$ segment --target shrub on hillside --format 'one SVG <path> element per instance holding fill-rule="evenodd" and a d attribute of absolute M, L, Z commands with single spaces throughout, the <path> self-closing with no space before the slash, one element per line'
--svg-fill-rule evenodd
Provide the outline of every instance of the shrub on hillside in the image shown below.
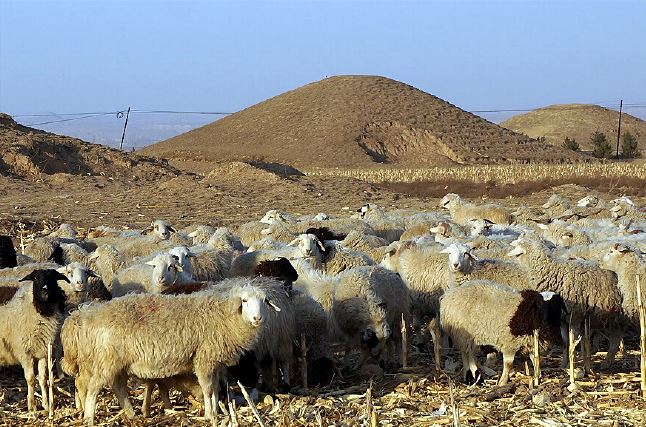
<path fill-rule="evenodd" d="M 638 149 L 638 144 L 636 138 L 629 132 L 625 132 L 622 136 L 622 142 L 621 146 L 622 150 L 622 158 L 635 158 L 640 156 L 640 153 Z"/>
<path fill-rule="evenodd" d="M 563 143 L 563 148 L 565 148 L 573 151 L 577 151 L 581 150 L 579 145 L 574 138 L 570 139 L 569 137 L 565 137 L 565 139 Z"/>
<path fill-rule="evenodd" d="M 601 132 L 597 131 L 591 135 L 591 140 L 593 147 L 593 156 L 599 158 L 610 158 L 612 155 L 612 148 L 609 143 L 605 134 Z"/>

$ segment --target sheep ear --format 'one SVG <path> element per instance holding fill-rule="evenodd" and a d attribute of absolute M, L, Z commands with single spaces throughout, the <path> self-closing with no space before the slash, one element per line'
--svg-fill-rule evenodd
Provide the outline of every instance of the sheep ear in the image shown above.
<path fill-rule="evenodd" d="M 271 228 L 267 228 L 262 230 L 261 231 L 261 235 L 267 236 L 266 235 L 272 234 L 272 230 Z"/>
<path fill-rule="evenodd" d="M 182 265 L 177 264 L 173 266 L 176 271 L 178 272 L 182 272 L 184 271 L 182 267 L 180 266 Z"/>
<path fill-rule="evenodd" d="M 196 254 L 192 252 L 189 251 L 186 255 L 186 256 L 190 258 L 195 257 L 196 257 Z"/>
<path fill-rule="evenodd" d="M 155 260 L 153 259 L 154 260 L 150 260 L 144 263 L 147 265 L 149 265 L 154 267 L 156 264 L 155 265 Z"/>
<path fill-rule="evenodd" d="M 95 278 L 99 277 L 96 273 L 91 270 L 87 270 L 87 273 L 88 277 L 95 277 Z"/>
<path fill-rule="evenodd" d="M 541 223 L 539 223 L 537 224 L 540 229 L 544 230 L 548 230 L 550 228 L 546 225 Z"/>
<path fill-rule="evenodd" d="M 616 245 L 616 249 L 620 252 L 622 253 L 626 253 L 632 251 L 626 246 L 621 244 L 617 244 L 619 245 Z"/>
<path fill-rule="evenodd" d="M 466 252 L 465 255 L 467 255 L 473 259 L 473 260 L 477 262 L 478 261 L 480 261 L 480 259 L 475 255 L 471 252 Z"/>
<path fill-rule="evenodd" d="M 286 245 L 288 246 L 297 246 L 298 242 L 298 238 L 295 239 L 291 241 L 291 242 Z"/>
<path fill-rule="evenodd" d="M 55 269 L 58 273 L 63 274 L 69 273 L 70 272 L 68 266 L 62 266 L 64 267 L 60 267 L 56 269 Z"/>
<path fill-rule="evenodd" d="M 325 252 L 326 250 L 326 249 L 323 243 L 317 238 L 316 240 L 317 244 L 317 245 L 322 252 Z"/>
<path fill-rule="evenodd" d="M 169 226 L 168 229 L 170 231 L 173 233 L 176 233 L 176 229 L 175 229 L 171 226 Z"/>
<path fill-rule="evenodd" d="M 447 254 L 451 253 L 450 249 L 447 247 L 440 251 L 440 253 Z"/>
<path fill-rule="evenodd" d="M 153 227 L 152 225 L 142 230 L 142 234 L 147 234 L 153 231 Z"/>
<path fill-rule="evenodd" d="M 33 275 L 34 273 L 35 272 L 31 272 L 31 273 L 19 280 L 19 282 L 28 281 L 33 281 L 34 279 Z"/>
<path fill-rule="evenodd" d="M 566 232 L 564 233 L 563 233 L 561 237 L 564 238 L 571 238 L 569 239 L 573 238 L 573 234 L 570 232 Z"/>

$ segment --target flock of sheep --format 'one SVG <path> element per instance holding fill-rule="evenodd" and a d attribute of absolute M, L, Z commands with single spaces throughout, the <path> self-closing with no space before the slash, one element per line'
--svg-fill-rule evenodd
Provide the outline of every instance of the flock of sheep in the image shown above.
<path fill-rule="evenodd" d="M 637 276 L 645 277 L 646 213 L 625 197 L 606 202 L 590 196 L 575 203 L 555 194 L 541 207 L 521 207 L 514 211 L 496 204 L 474 204 L 447 193 L 437 211 L 386 210 L 368 203 L 351 216 L 332 218 L 324 214 L 298 217 L 271 209 L 261 220 L 245 223 L 235 231 L 198 224 L 178 231 L 165 221 L 155 220 L 147 230 L 120 230 L 101 225 L 81 239 L 69 223 L 16 249 L 12 237 L 0 235 L 0 365 L 22 365 L 28 388 L 27 409 L 36 410 L 35 385 L 38 380 L 44 408 L 48 405 L 46 366 L 49 345 L 53 349 L 58 374 L 74 376 L 76 405 L 90 426 L 94 421 L 97 395 L 103 387 L 111 387 L 127 417 L 136 414 L 128 396 L 128 378 L 135 378 L 145 386 L 142 414 L 149 416 L 153 388 L 157 387 L 165 408 L 172 408 L 169 391 L 174 388 L 202 400 L 206 419 L 216 418 L 220 393 L 228 390 L 227 382 L 234 377 L 256 397 L 258 388 L 286 391 L 300 378 L 311 386 L 328 385 L 336 377 L 373 359 L 388 371 L 401 367 L 403 332 L 421 347 L 432 341 L 436 364 L 440 367 L 441 347 L 454 346 L 462 355 L 465 382 L 478 383 L 493 372 L 486 364 L 500 352 L 504 359 L 499 384 L 507 383 L 516 352 L 531 349 L 536 331 L 543 346 L 567 348 L 568 327 L 580 336 L 588 323 L 593 343 L 607 347 L 606 364 L 611 364 L 625 335 L 638 331 Z M 584 352 L 585 369 L 591 369 L 590 352 Z M 567 351 L 563 351 L 563 367 L 568 364 Z M 350 356 L 358 350 L 358 362 Z"/>

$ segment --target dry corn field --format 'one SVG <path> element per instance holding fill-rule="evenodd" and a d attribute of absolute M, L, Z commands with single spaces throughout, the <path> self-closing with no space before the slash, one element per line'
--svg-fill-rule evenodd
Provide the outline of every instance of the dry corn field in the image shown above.
<path fill-rule="evenodd" d="M 623 178 L 628 177 L 640 180 L 646 180 L 646 163 L 586 163 L 579 164 L 549 165 L 545 164 L 527 165 L 495 165 L 451 167 L 409 168 L 341 169 L 337 168 L 321 169 L 306 169 L 305 174 L 315 176 L 337 176 L 354 178 L 371 183 L 406 183 L 445 180 L 469 181 L 475 183 L 482 183 L 491 181 L 503 185 L 546 180 L 601 178 Z"/>

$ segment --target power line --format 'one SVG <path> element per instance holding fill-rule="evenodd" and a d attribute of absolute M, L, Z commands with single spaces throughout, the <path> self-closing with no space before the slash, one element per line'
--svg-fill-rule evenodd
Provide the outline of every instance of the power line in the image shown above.
<path fill-rule="evenodd" d="M 188 114 L 209 115 L 229 115 L 234 113 L 228 112 L 223 112 L 201 111 L 185 111 L 163 110 L 142 110 L 134 109 L 130 112 L 135 113 L 142 113 L 146 114 L 148 113 L 171 114 Z"/>
<path fill-rule="evenodd" d="M 34 123 L 25 124 L 25 126 L 33 126 L 65 122 L 96 117 L 114 114 L 119 118 L 119 114 L 123 114 L 123 111 L 117 111 L 113 112 L 99 113 L 89 114 L 84 116 L 67 118 L 68 119 L 63 119 Z"/>

